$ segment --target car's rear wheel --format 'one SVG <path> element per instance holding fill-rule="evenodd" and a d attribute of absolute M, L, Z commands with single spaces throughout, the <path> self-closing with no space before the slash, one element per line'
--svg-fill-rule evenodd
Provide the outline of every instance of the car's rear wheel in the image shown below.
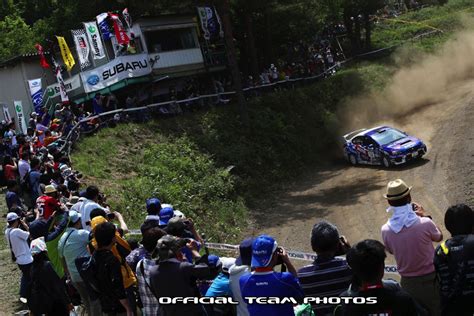
<path fill-rule="evenodd" d="M 387 168 L 391 167 L 391 163 L 388 157 L 386 156 L 385 155 L 382 159 L 382 163 L 385 168 Z"/>
<path fill-rule="evenodd" d="M 349 162 L 353 165 L 357 165 L 357 157 L 353 154 L 349 154 L 348 157 Z"/>

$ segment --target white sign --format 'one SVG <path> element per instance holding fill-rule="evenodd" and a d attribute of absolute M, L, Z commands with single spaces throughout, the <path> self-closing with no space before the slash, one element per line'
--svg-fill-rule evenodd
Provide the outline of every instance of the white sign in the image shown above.
<path fill-rule="evenodd" d="M 75 75 L 64 82 L 64 85 L 67 93 L 71 91 L 75 90 L 81 87 L 81 83 L 79 75 Z M 61 91 L 60 90 L 59 84 L 55 84 L 51 85 L 46 88 L 47 94 L 49 98 L 53 98 L 59 96 Z"/>
<path fill-rule="evenodd" d="M 88 71 L 83 72 L 80 74 L 84 85 L 85 92 L 88 93 L 103 89 L 124 79 L 144 76 L 150 74 L 152 70 L 148 58 L 148 54 L 141 54 L 139 55 L 133 55 L 121 56 L 104 65 Z"/>
<path fill-rule="evenodd" d="M 4 104 L 3 105 L 3 111 L 5 123 L 6 121 L 9 125 L 12 121 L 11 116 L 9 112 L 8 105 Z"/>
<path fill-rule="evenodd" d="M 30 91 L 30 93 L 34 107 L 35 112 L 39 112 L 40 108 L 41 110 L 43 93 L 42 91 L 41 78 L 37 78 L 39 79 L 28 80 L 29 87 Z"/>
<path fill-rule="evenodd" d="M 100 36 L 98 27 L 96 22 L 92 22 L 85 22 L 84 25 L 89 42 L 90 46 L 92 50 L 92 55 L 94 60 L 98 60 L 104 58 L 105 56 L 105 52 L 103 47 L 102 42 L 101 36 Z"/>
<path fill-rule="evenodd" d="M 27 127 L 23 111 L 22 102 L 23 101 L 14 101 L 15 112 L 16 112 L 18 120 L 18 125 L 21 133 L 26 134 L 27 132 Z"/>

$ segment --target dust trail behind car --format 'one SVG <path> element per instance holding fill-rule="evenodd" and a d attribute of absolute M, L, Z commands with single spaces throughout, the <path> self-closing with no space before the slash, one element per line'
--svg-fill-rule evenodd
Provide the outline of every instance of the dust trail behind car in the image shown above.
<path fill-rule="evenodd" d="M 351 99 L 341 109 L 338 114 L 343 128 L 342 133 L 355 129 L 369 126 L 379 122 L 393 122 L 402 121 L 408 115 L 415 115 L 421 108 L 446 101 L 449 96 L 448 89 L 453 87 L 465 80 L 474 77 L 474 31 L 464 31 L 457 34 L 453 39 L 449 41 L 434 55 L 426 55 L 416 56 L 417 63 L 404 67 L 397 71 L 388 86 L 382 92 L 374 92 Z M 402 52 L 397 56 L 402 56 Z"/>

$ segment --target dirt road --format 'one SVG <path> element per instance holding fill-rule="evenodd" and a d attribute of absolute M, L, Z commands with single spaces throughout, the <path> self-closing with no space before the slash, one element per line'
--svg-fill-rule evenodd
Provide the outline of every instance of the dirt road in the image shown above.
<path fill-rule="evenodd" d="M 387 181 L 400 177 L 413 187 L 412 194 L 413 200 L 422 204 L 447 236 L 443 222 L 444 212 L 448 206 L 454 203 L 465 202 L 472 197 L 473 182 L 474 130 L 474 81 L 470 81 L 449 91 L 446 101 L 428 105 L 404 114 L 391 121 L 374 122 L 373 126 L 386 123 L 397 127 L 424 140 L 430 150 L 423 160 L 401 167 L 385 170 L 380 167 L 351 167 L 342 160 L 334 162 L 309 173 L 288 186 L 267 201 L 268 208 L 258 210 L 253 234 L 266 233 L 276 237 L 279 243 L 289 249 L 311 251 L 309 236 L 314 223 L 322 219 L 326 219 L 336 224 L 344 235 L 353 243 L 366 238 L 381 239 L 380 229 L 390 216 L 386 213 L 387 203 L 382 197 Z M 393 263 L 393 257 L 388 260 Z"/>

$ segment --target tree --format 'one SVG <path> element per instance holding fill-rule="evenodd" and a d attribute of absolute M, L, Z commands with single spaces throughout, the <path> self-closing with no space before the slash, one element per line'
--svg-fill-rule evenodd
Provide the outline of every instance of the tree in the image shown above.
<path fill-rule="evenodd" d="M 0 22 L 0 39 L 0 60 L 5 60 L 21 54 L 30 52 L 34 50 L 32 43 L 34 43 L 35 35 L 30 26 L 29 27 L 18 13 L 19 12 L 13 12 L 12 14 L 8 15 L 2 20 Z"/>

